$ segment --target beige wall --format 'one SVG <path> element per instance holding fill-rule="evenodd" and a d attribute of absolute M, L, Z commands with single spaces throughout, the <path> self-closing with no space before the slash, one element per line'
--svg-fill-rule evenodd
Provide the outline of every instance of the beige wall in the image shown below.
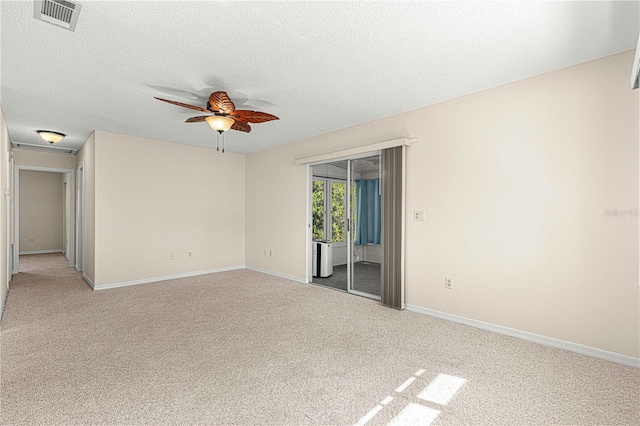
<path fill-rule="evenodd" d="M 7 165 L 8 159 L 11 154 L 11 149 L 8 131 L 5 122 L 2 109 L 0 106 L 0 188 L 2 192 L 0 195 L 0 315 L 2 314 L 5 304 L 9 285 L 7 275 L 9 268 L 7 246 L 10 237 L 7 232 L 7 209 L 8 197 L 5 196 L 5 192 L 8 188 Z"/>
<path fill-rule="evenodd" d="M 63 250 L 63 225 L 64 215 L 62 177 L 62 173 L 56 173 L 26 170 L 21 170 L 19 174 L 19 248 L 20 254 L 24 254 L 36 252 L 50 252 Z"/>
<path fill-rule="evenodd" d="M 246 264 L 252 266 L 305 279 L 306 167 L 293 165 L 294 159 L 402 137 L 420 138 L 407 152 L 406 303 L 635 357 L 640 356 L 640 294 L 638 284 L 638 217 L 610 216 L 607 211 L 638 211 L 638 92 L 631 91 L 628 84 L 633 54 L 632 50 L 566 69 L 247 156 Z M 425 209 L 425 222 L 412 222 L 412 210 Z M 444 290 L 444 276 L 453 277 L 453 290 Z M 274 258 L 262 256 L 263 249 L 274 249 Z"/>
<path fill-rule="evenodd" d="M 14 161 L 16 165 L 28 166 L 45 167 L 63 169 L 75 169 L 76 165 L 76 156 L 68 154 L 61 154 L 22 149 L 17 148 L 13 150 Z"/>
<path fill-rule="evenodd" d="M 77 166 L 83 165 L 84 169 L 84 239 L 83 250 L 84 254 L 83 261 L 83 273 L 93 284 L 95 281 L 95 133 L 94 131 L 78 152 L 76 158 Z M 76 248 L 81 246 L 76 239 Z"/>
<path fill-rule="evenodd" d="M 244 155 L 234 154 L 141 138 L 95 131 L 95 285 L 101 285 L 223 268 L 244 267 L 245 239 L 245 176 Z M 169 252 L 174 252 L 175 260 L 169 260 Z M 192 251 L 193 257 L 187 258 L 187 251 Z"/>

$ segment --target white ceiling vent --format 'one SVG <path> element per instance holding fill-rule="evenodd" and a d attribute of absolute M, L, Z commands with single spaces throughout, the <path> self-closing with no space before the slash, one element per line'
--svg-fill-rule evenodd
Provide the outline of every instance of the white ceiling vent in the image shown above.
<path fill-rule="evenodd" d="M 75 31 L 80 10 L 82 6 L 80 4 L 71 2 L 66 0 L 35 0 L 34 5 L 34 18 L 40 20 L 62 27 L 71 31 Z"/>
<path fill-rule="evenodd" d="M 12 142 L 12 147 L 17 148 L 30 150 L 43 151 L 53 152 L 61 154 L 68 154 L 75 155 L 79 149 L 73 148 L 66 148 L 47 145 L 41 144 L 34 144 L 18 142 Z"/>

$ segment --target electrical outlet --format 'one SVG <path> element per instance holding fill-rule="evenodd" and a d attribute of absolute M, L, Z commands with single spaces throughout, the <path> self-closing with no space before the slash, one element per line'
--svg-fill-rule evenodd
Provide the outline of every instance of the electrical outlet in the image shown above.
<path fill-rule="evenodd" d="M 445 278 L 445 288 L 451 290 L 453 289 L 452 284 L 452 278 L 446 277 Z"/>
<path fill-rule="evenodd" d="M 264 250 L 263 253 L 264 256 L 267 256 L 267 250 Z"/>
<path fill-rule="evenodd" d="M 188 251 L 187 254 L 187 258 L 192 258 L 193 256 L 193 255 L 192 251 Z"/>
<path fill-rule="evenodd" d="M 35 240 L 34 236 L 30 236 L 29 238 L 29 242 L 32 243 L 36 242 L 35 241 Z"/>
<path fill-rule="evenodd" d="M 424 221 L 424 210 L 414 210 L 414 221 Z"/>
<path fill-rule="evenodd" d="M 175 252 L 169 252 L 169 260 L 175 260 Z"/>

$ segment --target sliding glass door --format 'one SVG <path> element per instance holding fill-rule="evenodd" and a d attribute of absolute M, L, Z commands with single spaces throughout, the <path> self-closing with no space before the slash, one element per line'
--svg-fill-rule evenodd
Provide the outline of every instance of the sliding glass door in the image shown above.
<path fill-rule="evenodd" d="M 312 268 L 312 282 L 375 299 L 380 299 L 381 220 L 380 191 L 380 154 L 318 165 L 312 167 Z"/>
<path fill-rule="evenodd" d="M 348 291 L 348 245 L 347 212 L 348 164 L 347 160 L 312 166 L 313 179 L 312 184 L 312 282 L 344 291 Z"/>

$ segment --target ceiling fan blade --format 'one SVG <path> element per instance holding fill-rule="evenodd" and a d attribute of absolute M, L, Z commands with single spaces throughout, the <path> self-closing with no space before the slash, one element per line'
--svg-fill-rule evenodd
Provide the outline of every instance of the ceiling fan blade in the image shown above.
<path fill-rule="evenodd" d="M 154 97 L 155 99 L 175 105 L 195 110 L 206 112 L 211 112 L 205 108 L 200 107 L 183 103 L 169 100 L 157 97 Z"/>
<path fill-rule="evenodd" d="M 235 120 L 240 122 L 257 123 L 261 123 L 270 121 L 275 120 L 279 120 L 279 118 L 271 114 L 256 111 L 248 110 L 236 110 L 229 115 Z"/>
<path fill-rule="evenodd" d="M 249 124 L 248 123 L 238 122 L 236 121 L 231 127 L 230 129 L 249 133 L 251 130 L 251 128 Z"/>
<path fill-rule="evenodd" d="M 222 112 L 226 114 L 230 114 L 235 110 L 235 106 L 228 96 L 226 92 L 217 91 L 219 92 L 214 92 L 210 95 L 209 102 L 210 108 L 216 112 Z"/>
<path fill-rule="evenodd" d="M 186 123 L 204 122 L 209 116 L 195 116 L 197 117 L 192 117 L 187 119 L 185 122 Z"/>

